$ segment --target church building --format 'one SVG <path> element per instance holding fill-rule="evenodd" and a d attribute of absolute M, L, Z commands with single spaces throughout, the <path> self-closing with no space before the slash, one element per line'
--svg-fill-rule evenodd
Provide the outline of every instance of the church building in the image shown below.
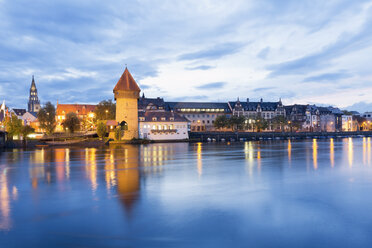
<path fill-rule="evenodd" d="M 28 104 L 28 112 L 29 112 L 34 115 L 36 115 L 40 109 L 41 108 L 39 98 L 38 100 L 38 95 L 36 86 L 34 78 L 34 76 L 32 76 L 32 83 L 31 83 L 29 99 Z"/>

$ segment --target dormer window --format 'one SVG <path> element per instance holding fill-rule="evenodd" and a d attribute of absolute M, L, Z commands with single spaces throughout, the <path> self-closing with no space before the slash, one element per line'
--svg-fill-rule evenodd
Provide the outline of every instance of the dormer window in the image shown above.
<path fill-rule="evenodd" d="M 140 122 L 141 121 L 145 121 L 145 118 L 143 117 L 139 117 Z"/>
<path fill-rule="evenodd" d="M 170 121 L 174 121 L 174 117 L 170 117 Z"/>
<path fill-rule="evenodd" d="M 161 117 L 161 120 L 164 121 L 167 119 L 165 117 Z"/>
<path fill-rule="evenodd" d="M 158 118 L 154 117 L 153 116 L 152 121 L 157 121 L 157 119 Z"/>

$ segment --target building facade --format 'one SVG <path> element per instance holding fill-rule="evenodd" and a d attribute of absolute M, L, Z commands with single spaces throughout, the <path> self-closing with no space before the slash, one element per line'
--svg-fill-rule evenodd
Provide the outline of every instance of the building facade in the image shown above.
<path fill-rule="evenodd" d="M 176 113 L 169 111 L 148 111 L 144 112 L 140 111 L 139 114 L 139 138 L 145 139 L 156 140 L 185 140 L 189 138 L 188 133 L 188 120 L 180 115 Z"/>
<path fill-rule="evenodd" d="M 75 113 L 80 120 L 81 122 L 81 129 L 92 129 L 94 126 L 95 111 L 96 105 L 84 104 L 59 104 L 57 101 L 56 114 L 56 123 L 57 121 L 56 131 L 63 131 L 64 129 L 62 125 L 62 124 L 65 119 L 67 114 L 70 113 Z"/>
<path fill-rule="evenodd" d="M 113 90 L 114 95 L 116 102 L 116 120 L 125 129 L 123 140 L 130 140 L 134 138 L 138 138 L 138 101 L 139 97 L 140 89 L 127 68 L 126 68 Z"/>

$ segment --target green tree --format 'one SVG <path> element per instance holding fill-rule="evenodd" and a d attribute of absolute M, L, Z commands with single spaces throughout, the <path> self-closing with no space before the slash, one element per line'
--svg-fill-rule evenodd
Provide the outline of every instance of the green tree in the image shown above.
<path fill-rule="evenodd" d="M 13 112 L 10 117 L 11 118 L 7 118 L 5 122 L 6 128 L 7 133 L 8 131 L 8 136 L 11 140 L 13 137 L 13 136 L 20 135 L 23 126 L 22 124 L 22 120 L 17 117 Z"/>
<path fill-rule="evenodd" d="M 228 121 L 229 123 L 228 127 L 229 126 L 232 127 L 233 131 L 242 130 L 244 128 L 245 120 L 246 120 L 244 116 L 233 116 L 231 117 L 230 117 Z"/>
<path fill-rule="evenodd" d="M 67 129 L 70 133 L 74 133 L 75 131 L 79 130 L 80 126 L 80 121 L 78 117 L 75 112 L 71 112 L 66 114 L 66 118 L 63 122 L 62 124 L 65 130 Z"/>
<path fill-rule="evenodd" d="M 56 118 L 55 120 L 56 114 L 56 110 L 53 104 L 50 103 L 52 102 L 47 102 L 44 107 L 41 108 L 38 113 L 37 117 L 39 121 L 40 125 L 40 127 L 44 129 L 48 135 L 54 134 L 52 133 L 54 132 L 56 125 Z"/>
<path fill-rule="evenodd" d="M 214 122 L 214 127 L 217 129 L 228 127 L 229 123 L 228 118 L 224 115 L 219 115 L 221 116 L 217 116 Z"/>
<path fill-rule="evenodd" d="M 27 136 L 32 133 L 35 132 L 34 128 L 30 127 L 32 126 L 25 125 L 24 127 L 23 125 L 20 131 L 20 135 L 21 134 L 24 140 L 27 140 Z"/>
<path fill-rule="evenodd" d="M 123 131 L 121 127 L 119 125 L 117 128 L 116 126 L 115 133 L 114 132 L 115 139 L 116 141 L 120 141 L 123 135 Z"/>
<path fill-rule="evenodd" d="M 95 114 L 96 120 L 115 120 L 116 106 L 111 100 L 103 100 L 105 101 L 101 101 L 96 107 L 95 110 Z"/>
<path fill-rule="evenodd" d="M 106 123 L 102 121 L 98 121 L 97 128 L 97 134 L 103 141 L 103 139 L 105 136 L 107 132 L 106 131 Z"/>
<path fill-rule="evenodd" d="M 268 127 L 268 123 L 267 120 L 263 119 L 265 118 L 260 117 L 256 117 L 255 121 L 255 125 L 257 132 L 260 132 Z"/>
<path fill-rule="evenodd" d="M 272 120 L 272 123 L 276 126 L 276 130 L 277 129 L 283 130 L 284 125 L 288 122 L 287 121 L 285 117 L 281 115 L 277 115 L 279 116 L 275 116 Z"/>

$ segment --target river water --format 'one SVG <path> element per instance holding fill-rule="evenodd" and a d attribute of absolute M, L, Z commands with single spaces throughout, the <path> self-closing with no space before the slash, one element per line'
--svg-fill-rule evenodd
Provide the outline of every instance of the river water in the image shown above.
<path fill-rule="evenodd" d="M 326 139 L 295 141 L 271 141 L 231 143 L 175 143 L 140 145 L 127 145 L 99 148 L 63 148 L 7 151 L 0 153 L 0 247 L 230 247 L 372 247 L 372 181 L 371 138 L 347 138 L 343 139 Z"/>

